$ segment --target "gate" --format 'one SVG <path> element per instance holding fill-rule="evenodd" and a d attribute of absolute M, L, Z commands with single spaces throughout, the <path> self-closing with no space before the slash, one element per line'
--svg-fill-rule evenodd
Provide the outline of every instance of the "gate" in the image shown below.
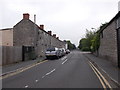
<path fill-rule="evenodd" d="M 22 46 L 22 61 L 31 60 L 36 58 L 35 49 L 33 46 Z"/>

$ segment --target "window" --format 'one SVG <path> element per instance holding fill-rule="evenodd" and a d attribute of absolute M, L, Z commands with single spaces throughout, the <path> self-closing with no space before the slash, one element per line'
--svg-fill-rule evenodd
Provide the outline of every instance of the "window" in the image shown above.
<path fill-rule="evenodd" d="M 120 16 L 116 21 L 117 30 L 119 27 L 120 29 Z"/>
<path fill-rule="evenodd" d="M 101 38 L 103 38 L 103 30 L 100 35 Z"/>
<path fill-rule="evenodd" d="M 39 30 L 38 32 L 38 36 L 40 34 Z"/>

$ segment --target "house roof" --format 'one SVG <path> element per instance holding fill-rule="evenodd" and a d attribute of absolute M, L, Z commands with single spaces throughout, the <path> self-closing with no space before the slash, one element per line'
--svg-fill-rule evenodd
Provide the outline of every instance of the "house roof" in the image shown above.
<path fill-rule="evenodd" d="M 26 20 L 28 20 L 38 27 L 38 28 L 47 34 L 53 37 L 54 39 L 55 37 L 54 38 L 53 35 L 48 34 L 48 32 L 44 30 L 43 30 L 35 23 L 29 19 Z M 21 22 L 23 20 L 25 19 L 23 19 L 15 25 L 13 26 L 15 26 Z M 60 40 L 56 38 L 58 40 L 62 42 L 64 42 Z"/>
<path fill-rule="evenodd" d="M 108 27 L 111 23 L 120 17 L 120 11 L 114 16 L 116 17 L 114 17 L 110 20 L 111 21 L 107 23 L 109 24 L 107 24 L 98 31 L 99 32 L 105 31 L 103 30 Z"/>
<path fill-rule="evenodd" d="M 0 29 L 0 31 L 8 30 L 12 30 L 14 28 L 7 28 L 3 29 Z"/>

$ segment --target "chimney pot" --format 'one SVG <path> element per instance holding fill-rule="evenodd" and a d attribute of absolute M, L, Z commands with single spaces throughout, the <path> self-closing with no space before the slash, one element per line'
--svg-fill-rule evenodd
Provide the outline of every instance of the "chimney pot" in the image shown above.
<path fill-rule="evenodd" d="M 40 29 L 44 30 L 44 25 L 40 25 Z"/>
<path fill-rule="evenodd" d="M 28 13 L 24 13 L 23 15 L 23 19 L 29 19 L 29 15 L 30 16 Z"/>
<path fill-rule="evenodd" d="M 56 38 L 59 39 L 59 37 Z"/>
<path fill-rule="evenodd" d="M 54 35 L 52 36 L 56 38 L 56 34 L 52 34 Z"/>
<path fill-rule="evenodd" d="M 48 31 L 48 34 L 51 35 L 52 35 L 52 31 Z"/>

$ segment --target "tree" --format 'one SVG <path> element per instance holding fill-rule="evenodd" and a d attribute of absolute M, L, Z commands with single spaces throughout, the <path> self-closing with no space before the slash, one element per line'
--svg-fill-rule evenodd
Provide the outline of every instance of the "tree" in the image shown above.
<path fill-rule="evenodd" d="M 86 48 L 88 51 L 89 47 L 88 49 L 87 39 L 86 38 L 82 38 L 79 43 L 79 49 L 83 50 L 81 51 L 86 51 Z"/>
<path fill-rule="evenodd" d="M 79 49 L 81 49 L 83 51 L 91 51 L 92 40 L 93 40 L 95 33 L 95 31 L 92 31 L 86 30 L 86 34 L 85 38 L 82 38 L 79 43 L 79 47 L 78 45 Z"/>
<path fill-rule="evenodd" d="M 66 41 L 68 45 L 68 49 L 72 50 L 75 49 L 76 49 L 76 48 L 75 44 L 72 44 L 71 41 Z"/>
<path fill-rule="evenodd" d="M 91 50 L 93 52 L 98 51 L 100 44 L 100 34 L 98 33 L 96 33 L 92 41 Z"/>
<path fill-rule="evenodd" d="M 99 31 L 100 31 L 105 27 L 106 27 L 108 23 L 106 21 L 105 23 L 101 25 L 97 31 L 96 30 L 94 31 L 86 30 L 86 34 L 85 38 L 83 38 L 80 40 L 78 48 L 83 51 L 89 51 L 93 52 L 98 51 L 100 44 L 100 35 Z M 94 28 L 93 27 L 93 29 L 94 29 Z"/>

